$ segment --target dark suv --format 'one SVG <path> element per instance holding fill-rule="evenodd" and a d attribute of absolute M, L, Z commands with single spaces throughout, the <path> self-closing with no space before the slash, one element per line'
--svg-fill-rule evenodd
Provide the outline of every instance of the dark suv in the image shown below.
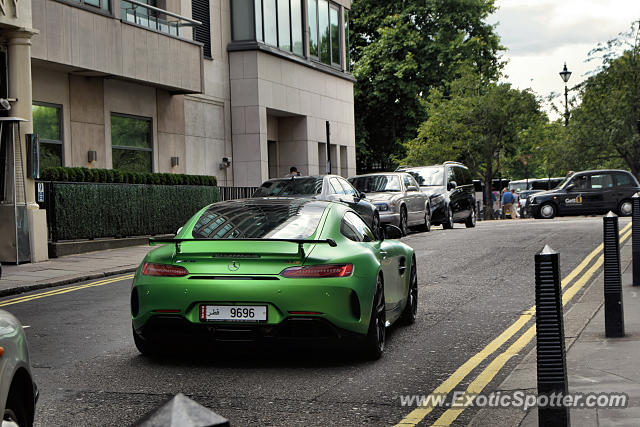
<path fill-rule="evenodd" d="M 549 219 L 559 215 L 570 215 L 601 214 L 610 211 L 616 212 L 621 216 L 632 215 L 632 202 L 631 197 L 640 190 L 640 186 L 637 180 L 630 172 L 622 170 L 592 170 L 575 173 L 569 176 L 553 190 L 540 192 L 529 196 L 526 206 L 527 212 L 537 218 Z"/>
<path fill-rule="evenodd" d="M 452 229 L 455 222 L 464 223 L 468 227 L 474 227 L 476 223 L 475 200 L 475 192 L 471 173 L 463 164 L 455 162 L 446 162 L 441 165 L 414 167 L 401 166 L 398 170 L 410 173 L 420 186 L 421 191 L 429 195 L 430 199 L 432 225 L 442 224 L 445 229 Z"/>

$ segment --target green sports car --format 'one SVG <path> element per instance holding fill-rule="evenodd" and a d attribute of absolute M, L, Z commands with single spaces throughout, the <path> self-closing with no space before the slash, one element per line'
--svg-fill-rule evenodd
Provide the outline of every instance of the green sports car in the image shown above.
<path fill-rule="evenodd" d="M 198 343 L 213 341 L 257 341 L 337 339 L 347 343 L 353 343 L 370 358 L 380 358 L 385 346 L 385 328 L 400 318 L 409 324 L 415 321 L 418 301 L 417 272 L 413 249 L 397 240 L 378 240 L 360 217 L 346 205 L 340 203 L 294 198 L 255 198 L 215 203 L 204 208 L 191 218 L 173 239 L 152 240 L 150 244 L 162 244 L 147 255 L 135 273 L 131 294 L 131 307 L 134 341 L 140 353 L 153 355 L 185 338 Z M 386 237 L 397 238 L 402 234 L 397 227 L 387 226 Z"/>

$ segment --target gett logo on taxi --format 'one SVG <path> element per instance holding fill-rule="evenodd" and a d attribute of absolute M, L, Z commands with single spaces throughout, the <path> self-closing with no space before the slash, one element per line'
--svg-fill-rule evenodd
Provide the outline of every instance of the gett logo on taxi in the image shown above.
<path fill-rule="evenodd" d="M 576 196 L 578 197 L 573 198 L 569 198 L 565 199 L 565 204 L 569 205 L 572 204 L 582 204 L 583 200 L 582 196 L 580 195 Z"/>

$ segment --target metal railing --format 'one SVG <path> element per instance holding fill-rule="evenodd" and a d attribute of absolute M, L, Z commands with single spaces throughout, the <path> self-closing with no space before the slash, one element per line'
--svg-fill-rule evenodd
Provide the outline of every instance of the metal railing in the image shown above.
<path fill-rule="evenodd" d="M 250 198 L 253 194 L 259 187 L 224 187 L 220 186 L 220 201 L 240 199 L 246 198 Z"/>
<path fill-rule="evenodd" d="M 121 0 L 121 13 L 123 21 L 128 22 L 148 28 L 156 31 L 174 36 L 181 37 L 181 27 L 192 27 L 202 25 L 202 23 L 198 21 L 134 0 Z"/>

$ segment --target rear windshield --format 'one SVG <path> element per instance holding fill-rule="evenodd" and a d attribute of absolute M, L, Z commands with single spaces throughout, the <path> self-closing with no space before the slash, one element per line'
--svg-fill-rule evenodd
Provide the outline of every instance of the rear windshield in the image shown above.
<path fill-rule="evenodd" d="M 436 166 L 432 167 L 409 169 L 405 170 L 405 172 L 409 173 L 416 179 L 417 183 L 421 186 L 444 186 L 444 175 L 442 166 Z"/>
<path fill-rule="evenodd" d="M 348 180 L 358 190 L 365 193 L 382 192 L 397 192 L 401 191 L 401 185 L 398 176 L 394 175 L 375 175 L 371 176 L 354 177 Z"/>
<path fill-rule="evenodd" d="M 265 182 L 253 195 L 253 197 L 295 196 L 300 195 L 313 195 L 320 194 L 322 189 L 322 178 L 309 177 L 307 178 L 294 178 L 285 180 L 269 181 Z"/>
<path fill-rule="evenodd" d="M 273 200 L 269 203 L 252 203 L 248 201 L 236 201 L 216 203 L 210 206 L 197 221 L 192 231 L 192 237 L 197 238 L 223 239 L 246 238 L 285 239 L 306 239 L 314 233 L 319 223 L 327 204 L 322 202 L 311 202 L 303 200 L 295 200 L 284 203 L 277 203 Z"/>

